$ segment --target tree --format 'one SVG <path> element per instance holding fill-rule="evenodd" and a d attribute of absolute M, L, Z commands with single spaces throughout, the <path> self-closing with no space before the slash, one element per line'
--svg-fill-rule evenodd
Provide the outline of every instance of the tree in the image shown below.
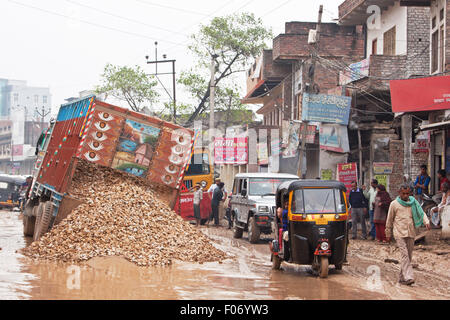
<path fill-rule="evenodd" d="M 193 97 L 199 98 L 199 103 L 195 110 L 189 119 L 187 125 L 191 124 L 197 116 L 205 110 L 206 104 L 210 94 L 209 81 L 210 77 L 209 68 L 211 61 L 211 57 L 215 57 L 216 65 L 215 80 L 216 90 L 220 90 L 219 84 L 233 75 L 247 70 L 250 58 L 254 58 L 260 54 L 262 49 L 266 47 L 265 41 L 272 38 L 272 34 L 271 30 L 264 27 L 260 18 L 256 18 L 253 13 L 242 13 L 219 17 L 215 17 L 209 25 L 201 25 L 199 32 L 192 36 L 193 42 L 189 47 L 197 59 L 197 68 L 188 72 L 184 72 L 181 76 L 179 82 L 185 85 L 191 93 Z"/>
<path fill-rule="evenodd" d="M 116 66 L 111 64 L 107 64 L 101 77 L 102 84 L 96 88 L 96 93 L 103 93 L 108 94 L 122 101 L 126 101 L 132 110 L 138 112 L 142 112 L 145 107 L 152 111 L 151 107 L 159 95 L 153 88 L 157 85 L 157 81 L 152 77 L 147 75 L 139 66 L 135 66 L 134 68 L 125 66 Z"/>

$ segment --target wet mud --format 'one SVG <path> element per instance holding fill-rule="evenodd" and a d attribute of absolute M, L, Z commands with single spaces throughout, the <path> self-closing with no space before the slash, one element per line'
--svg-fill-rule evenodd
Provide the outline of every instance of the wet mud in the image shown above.
<path fill-rule="evenodd" d="M 60 263 L 31 259 L 22 255 L 19 250 L 30 244 L 31 239 L 23 237 L 22 222 L 18 212 L 0 211 L 0 299 L 193 299 L 207 300 L 218 299 L 234 300 L 239 299 L 407 299 L 420 299 L 449 298 L 434 291 L 400 287 L 382 275 L 378 282 L 371 279 L 366 269 L 374 263 L 365 257 L 359 257 L 355 254 L 349 255 L 349 265 L 338 271 L 331 267 L 328 279 L 321 279 L 312 274 L 310 267 L 287 264 L 283 264 L 282 270 L 276 271 L 271 269 L 270 255 L 268 247 L 269 237 L 264 238 L 257 244 L 249 244 L 245 233 L 243 239 L 233 239 L 231 229 L 202 226 L 200 230 L 210 237 L 216 247 L 235 257 L 221 262 L 195 263 L 188 263 L 176 261 L 173 265 L 165 267 L 140 267 L 120 257 L 98 257 L 79 264 Z M 397 271 L 391 270 L 392 275 Z"/>

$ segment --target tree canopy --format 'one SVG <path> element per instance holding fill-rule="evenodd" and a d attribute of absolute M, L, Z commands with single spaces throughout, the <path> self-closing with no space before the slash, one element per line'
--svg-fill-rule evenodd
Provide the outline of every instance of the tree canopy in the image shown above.
<path fill-rule="evenodd" d="M 197 64 L 194 68 L 187 72 L 183 72 L 180 77 L 179 83 L 185 85 L 193 97 L 198 99 L 198 105 L 186 124 L 191 124 L 197 116 L 205 110 L 210 93 L 209 83 L 210 77 L 210 66 L 212 57 L 215 57 L 216 69 L 214 74 L 217 96 L 219 98 L 222 90 L 222 94 L 229 94 L 233 91 L 232 97 L 237 92 L 233 81 L 223 84 L 225 79 L 230 79 L 234 74 L 246 71 L 249 66 L 250 58 L 256 58 L 266 46 L 266 40 L 271 39 L 272 35 L 271 30 L 264 27 L 261 19 L 256 17 L 251 13 L 241 13 L 220 17 L 216 17 L 207 25 L 201 25 L 198 33 L 192 35 L 192 43 L 189 48 L 197 59 Z"/>
<path fill-rule="evenodd" d="M 154 89 L 158 82 L 152 77 L 146 74 L 140 66 L 130 67 L 107 64 L 101 77 L 102 84 L 96 88 L 96 93 L 104 93 L 120 100 L 126 101 L 132 110 L 138 112 L 142 112 L 146 106 L 150 110 L 152 110 L 152 106 L 156 101 L 158 94 Z"/>

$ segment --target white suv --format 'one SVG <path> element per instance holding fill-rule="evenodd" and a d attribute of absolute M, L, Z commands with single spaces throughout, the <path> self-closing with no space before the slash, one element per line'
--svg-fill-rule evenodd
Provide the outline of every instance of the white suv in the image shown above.
<path fill-rule="evenodd" d="M 297 175 L 278 173 L 240 173 L 235 176 L 230 202 L 231 211 L 234 227 L 234 238 L 241 238 L 244 231 L 248 231 L 249 242 L 254 243 L 258 242 L 261 234 L 272 234 L 272 221 L 276 213 L 275 196 L 278 186 L 283 182 L 290 180 L 295 180 L 299 179 Z"/>

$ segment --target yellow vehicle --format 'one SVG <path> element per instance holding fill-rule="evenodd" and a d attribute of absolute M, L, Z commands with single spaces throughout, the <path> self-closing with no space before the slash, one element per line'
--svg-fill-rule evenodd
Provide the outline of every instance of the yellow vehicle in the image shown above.
<path fill-rule="evenodd" d="M 214 181 L 214 167 L 211 163 L 209 150 L 205 148 L 195 148 L 190 162 L 186 169 L 183 181 L 184 186 L 182 187 L 182 191 L 186 191 L 196 185 L 194 184 L 200 183 L 204 191 L 207 191 L 208 189 Z"/>
<path fill-rule="evenodd" d="M 343 183 L 336 181 L 304 180 L 297 180 L 283 183 L 278 187 L 276 197 L 276 206 L 283 209 L 283 219 L 276 218 L 275 225 L 275 239 L 270 245 L 272 256 L 273 269 L 279 269 L 282 261 L 297 264 L 310 265 L 323 278 L 328 277 L 328 264 L 334 264 L 337 270 L 341 270 L 346 254 L 348 233 L 347 232 L 348 205 L 345 193 L 346 189 Z"/>

